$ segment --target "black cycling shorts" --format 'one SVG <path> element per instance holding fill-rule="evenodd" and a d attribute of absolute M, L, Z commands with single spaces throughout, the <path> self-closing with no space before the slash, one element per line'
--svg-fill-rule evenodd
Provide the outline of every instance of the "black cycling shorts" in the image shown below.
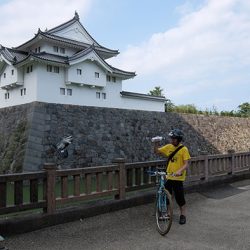
<path fill-rule="evenodd" d="M 171 180 L 167 180 L 165 184 L 165 188 L 169 191 L 171 195 L 174 193 L 175 199 L 177 203 L 180 207 L 184 206 L 186 203 L 184 195 L 184 192 L 183 181 Z"/>

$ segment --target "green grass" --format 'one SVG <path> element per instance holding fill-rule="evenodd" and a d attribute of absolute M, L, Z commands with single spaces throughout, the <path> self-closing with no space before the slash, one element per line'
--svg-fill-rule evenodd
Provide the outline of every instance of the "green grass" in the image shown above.
<path fill-rule="evenodd" d="M 14 183 L 7 183 L 7 205 L 9 206 L 13 206 L 14 204 Z M 26 182 L 23 186 L 23 203 L 29 203 L 30 201 L 30 185 Z M 74 194 L 74 181 L 72 178 L 68 178 L 68 196 L 70 196 Z M 56 183 L 55 193 L 57 198 L 62 196 L 61 195 L 61 182 L 60 178 L 57 178 Z M 43 200 L 43 183 L 39 183 L 38 186 L 38 199 L 39 201 Z M 80 193 L 86 193 L 85 186 L 85 179 L 81 178 L 80 179 Z M 102 181 L 101 189 L 107 189 L 108 181 L 107 179 L 108 177 L 104 175 Z M 93 177 L 91 183 L 91 192 L 96 191 L 96 179 L 97 178 Z M 117 186 L 117 181 L 115 177 L 113 180 L 113 186 Z"/>
<path fill-rule="evenodd" d="M 94 198 L 87 200 L 75 202 L 70 202 L 70 201 L 63 205 L 57 206 L 57 208 L 61 208 L 69 206 L 79 206 L 87 203 L 91 201 L 91 202 L 101 200 L 111 200 L 115 198 L 111 195 L 107 196 L 109 195 L 99 198 Z M 0 218 L 12 217 L 38 213 L 42 212 L 42 209 L 33 209 L 16 213 L 0 215 Z M 9 206 L 13 206 L 14 204 L 14 183 L 8 183 L 7 188 L 7 205 Z M 28 183 L 23 184 L 23 203 L 29 203 L 30 201 L 30 187 Z M 68 178 L 68 194 L 69 196 L 74 194 L 74 181 L 72 178 Z M 56 195 L 57 198 L 61 197 L 61 182 L 60 178 L 57 178 L 55 191 Z M 38 199 L 39 201 L 43 200 L 43 183 L 39 183 L 38 188 Z M 85 193 L 85 179 L 81 178 L 80 181 L 80 194 Z M 108 177 L 104 175 L 102 181 L 102 185 L 101 185 L 103 190 L 107 189 L 108 181 Z M 91 192 L 96 191 L 96 177 L 92 178 L 91 187 Z M 129 192 L 125 196 L 130 197 L 140 192 L 145 192 L 149 190 L 150 189 L 146 189 L 144 190 Z M 117 178 L 114 177 L 113 182 L 113 187 L 117 187 Z"/>

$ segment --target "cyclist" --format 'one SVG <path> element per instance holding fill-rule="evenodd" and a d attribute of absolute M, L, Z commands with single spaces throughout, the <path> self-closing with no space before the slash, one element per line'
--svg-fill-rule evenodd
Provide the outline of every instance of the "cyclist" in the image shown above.
<path fill-rule="evenodd" d="M 179 129 L 174 129 L 168 134 L 171 140 L 171 144 L 167 144 L 162 147 L 159 147 L 159 141 L 154 141 L 154 151 L 156 154 L 160 154 L 165 157 L 168 157 L 178 148 L 181 147 L 174 155 L 172 154 L 172 159 L 168 163 L 166 167 L 166 172 L 169 174 L 173 174 L 173 176 L 168 176 L 168 179 L 165 185 L 166 189 L 172 194 L 174 193 L 175 199 L 180 209 L 180 215 L 179 224 L 186 224 L 186 210 L 183 183 L 185 179 L 186 175 L 186 170 L 188 166 L 188 162 L 190 158 L 190 155 L 187 147 L 184 146 L 180 143 L 183 139 L 183 132 Z"/>

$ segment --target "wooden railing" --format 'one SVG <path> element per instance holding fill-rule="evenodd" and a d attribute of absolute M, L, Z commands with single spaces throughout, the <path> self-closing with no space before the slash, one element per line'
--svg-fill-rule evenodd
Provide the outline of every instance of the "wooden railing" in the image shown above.
<path fill-rule="evenodd" d="M 34 173 L 30 173 L 12 174 L 0 175 L 0 214 L 11 213 L 26 210 L 38 208 L 46 208 L 46 196 L 47 198 L 46 187 L 47 181 L 45 172 L 38 172 Z M 39 198 L 38 186 L 44 186 L 42 193 Z M 24 196 L 28 200 L 24 201 Z M 25 189 L 25 195 L 23 194 Z"/>
<path fill-rule="evenodd" d="M 146 171 L 165 166 L 166 162 L 165 160 L 131 163 L 125 163 L 125 159 L 116 159 L 112 165 L 106 166 L 82 168 L 63 170 L 58 170 L 54 164 L 44 164 L 44 171 L 32 173 L 12 174 L 0 175 L 0 215 L 10 213 L 34 209 L 43 209 L 43 212 L 50 214 L 55 213 L 57 207 L 70 202 L 77 202 L 107 197 L 110 199 L 125 199 L 128 192 L 145 189 L 155 186 L 156 181 L 155 177 L 150 177 Z M 232 152 L 228 154 L 199 156 L 191 159 L 187 174 L 187 183 L 193 182 L 202 183 L 208 182 L 210 178 L 217 177 L 224 175 L 233 175 L 240 172 L 250 170 L 250 152 L 242 153 L 234 153 Z"/>

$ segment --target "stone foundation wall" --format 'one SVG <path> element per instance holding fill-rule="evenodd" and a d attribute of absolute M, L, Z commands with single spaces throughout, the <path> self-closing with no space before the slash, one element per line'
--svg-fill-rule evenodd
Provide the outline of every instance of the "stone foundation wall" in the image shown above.
<path fill-rule="evenodd" d="M 82 167 L 110 164 L 114 158 L 121 157 L 125 157 L 128 162 L 145 161 L 157 159 L 152 150 L 151 137 L 158 135 L 166 136 L 169 131 L 173 128 L 179 128 L 183 130 L 186 136 L 184 144 L 188 146 L 193 157 L 202 153 L 214 154 L 217 153 L 224 153 L 231 149 L 238 151 L 248 151 L 250 148 L 250 118 L 236 118 L 168 113 L 89 107 L 85 107 L 68 105 L 39 103 L 29 104 L 0 110 L 0 125 L 1 123 L 0 135 L 5 138 L 1 146 L 1 170 L 8 168 L 8 164 L 12 165 L 9 169 L 13 171 L 20 167 L 23 160 L 23 171 L 34 171 L 42 168 L 44 162 L 53 160 L 50 144 L 58 142 L 63 136 L 72 135 L 74 139 L 73 144 L 69 146 L 69 156 L 67 160 L 61 164 L 62 168 L 71 167 Z M 3 164 L 3 159 L 8 159 L 8 161 Z M 8 142 L 9 148 L 5 146 Z M 9 151 L 14 153 L 7 154 Z M 18 162 L 16 165 L 12 162 Z M 14 145 L 12 149 L 10 145 Z"/>
<path fill-rule="evenodd" d="M 4 108 L 0 110 L 0 173 L 17 172 L 22 172 L 25 153 L 26 151 L 26 146 L 27 142 L 28 134 L 29 119 L 33 109 L 32 105 L 24 105 L 20 106 L 16 106 L 8 108 Z"/>

